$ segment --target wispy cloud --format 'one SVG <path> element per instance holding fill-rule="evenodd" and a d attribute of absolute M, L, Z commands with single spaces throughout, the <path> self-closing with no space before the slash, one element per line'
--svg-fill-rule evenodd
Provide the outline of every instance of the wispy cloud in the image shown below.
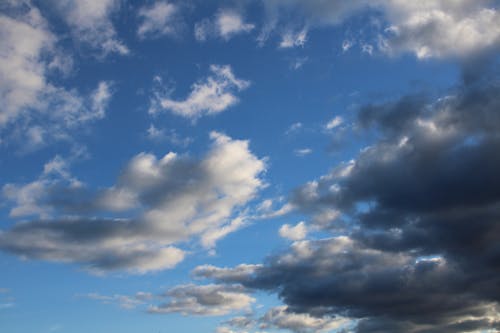
<path fill-rule="evenodd" d="M 190 94 L 183 100 L 174 100 L 169 97 L 156 94 L 153 98 L 152 102 L 156 107 L 150 110 L 150 112 L 158 112 L 162 110 L 167 110 L 177 115 L 194 120 L 206 115 L 210 115 L 219 113 L 238 103 L 239 99 L 235 94 L 235 92 L 244 90 L 249 87 L 250 82 L 236 77 L 233 73 L 231 66 L 210 65 L 210 70 L 211 74 L 205 78 L 193 84 Z"/>

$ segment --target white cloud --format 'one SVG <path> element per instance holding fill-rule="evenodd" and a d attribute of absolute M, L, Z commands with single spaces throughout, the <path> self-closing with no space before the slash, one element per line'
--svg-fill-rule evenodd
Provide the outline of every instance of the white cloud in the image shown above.
<path fill-rule="evenodd" d="M 138 28 L 137 33 L 140 38 L 153 37 L 157 37 L 165 35 L 174 35 L 177 31 L 177 26 L 178 24 L 176 16 L 178 15 L 178 7 L 175 5 L 166 1 L 158 1 L 150 6 L 145 6 L 139 9 L 138 15 L 142 21 Z"/>
<path fill-rule="evenodd" d="M 491 47 L 500 45 L 500 13 L 497 8 L 492 7 L 494 2 L 481 0 L 479 1 L 461 0 L 450 2 L 446 2 L 435 0 L 430 0 L 422 2 L 410 2 L 398 0 L 393 0 L 384 2 L 387 18 L 391 24 L 388 30 L 388 35 L 383 40 L 383 47 L 387 52 L 408 51 L 413 52 L 419 58 L 458 56 L 472 54 Z"/>
<path fill-rule="evenodd" d="M 286 135 L 290 135 L 296 133 L 302 129 L 303 128 L 303 124 L 301 122 L 297 122 L 290 125 L 290 126 L 285 132 Z"/>
<path fill-rule="evenodd" d="M 219 239 L 244 226 L 244 207 L 264 185 L 260 177 L 265 169 L 265 163 L 250 152 L 247 141 L 235 140 L 215 131 L 211 135 L 213 142 L 211 149 L 203 159 L 198 160 L 170 152 L 161 158 L 145 153 L 138 154 L 129 163 L 114 186 L 99 190 L 92 190 L 71 176 L 64 161 L 56 159 L 46 164 L 43 175 L 33 182 L 21 185 L 8 184 L 3 187 L 4 196 L 13 204 L 10 214 L 15 217 L 39 215 L 45 220 L 20 223 L 0 234 L 0 248 L 27 258 L 80 263 L 85 269 L 98 273 L 116 270 L 123 270 L 133 273 L 140 273 L 171 268 L 184 259 L 185 251 L 172 246 L 196 238 L 204 248 L 213 248 Z M 98 211 L 110 214 L 123 214 L 121 218 L 102 218 L 94 216 Z"/>
<path fill-rule="evenodd" d="M 297 70 L 303 67 L 306 62 L 308 61 L 308 57 L 299 57 L 297 58 L 291 62 L 291 68 L 295 70 Z"/>
<path fill-rule="evenodd" d="M 228 39 L 237 34 L 241 33 L 245 33 L 249 32 L 254 29 L 255 26 L 253 24 L 245 23 L 241 15 L 233 11 L 227 10 L 219 13 L 216 18 L 216 23 L 220 36 L 225 39 Z"/>
<path fill-rule="evenodd" d="M 354 46 L 355 42 L 356 41 L 348 40 L 344 40 L 342 43 L 342 51 L 345 52 L 346 52 Z"/>
<path fill-rule="evenodd" d="M 267 12 L 268 21 L 261 35 L 267 36 L 274 30 L 280 30 L 284 27 L 288 27 L 282 38 L 281 47 L 290 47 L 303 45 L 306 40 L 306 33 L 302 37 L 297 33 L 289 32 L 290 27 L 295 28 L 305 24 L 311 28 L 315 28 L 331 25 L 338 25 L 344 22 L 350 17 L 366 9 L 373 9 L 382 14 L 385 24 L 373 41 L 364 41 L 360 43 L 362 52 L 372 53 L 376 44 L 380 50 L 389 54 L 396 54 L 402 52 L 411 52 L 421 59 L 436 57 L 466 57 L 493 48 L 498 48 L 500 41 L 500 15 L 497 2 L 490 0 L 465 0 L 447 1 L 433 0 L 417 1 L 395 0 L 374 0 L 332 1 L 314 0 L 306 1 L 292 0 L 288 1 L 274 0 L 265 1 Z M 356 38 L 344 41 L 342 47 L 345 52 L 358 42 Z"/>
<path fill-rule="evenodd" d="M 129 50 L 125 44 L 117 38 L 117 34 L 114 26 L 112 22 L 112 15 L 120 9 L 120 0 L 102 0 L 98 1 L 76 0 L 60 0 L 53 2 L 61 17 L 71 29 L 73 37 L 78 41 L 83 43 L 91 48 L 96 50 L 103 56 L 114 53 L 125 55 L 129 53 Z"/>
<path fill-rule="evenodd" d="M 296 149 L 294 150 L 294 154 L 299 157 L 303 157 L 312 153 L 313 152 L 312 149 L 308 148 L 304 148 L 300 149 Z"/>
<path fill-rule="evenodd" d="M 178 115 L 195 120 L 200 117 L 206 115 L 216 114 L 224 111 L 231 106 L 235 105 L 239 100 L 234 94 L 235 91 L 240 91 L 248 88 L 250 82 L 235 77 L 230 66 L 225 66 L 211 65 L 210 68 L 211 75 L 204 79 L 193 84 L 191 91 L 185 100 L 174 100 L 156 93 L 151 102 L 155 107 L 150 109 L 150 113 L 159 111 L 159 107 L 172 112 Z"/>
<path fill-rule="evenodd" d="M 307 28 L 303 28 L 302 30 L 296 32 L 292 31 L 286 31 L 281 35 L 282 39 L 279 45 L 280 48 L 284 48 L 303 47 L 307 41 L 307 36 L 308 32 Z"/>
<path fill-rule="evenodd" d="M 0 110 L 0 133 L 3 137 L 1 141 L 16 141 L 23 142 L 24 149 L 31 149 L 46 144 L 51 141 L 71 138 L 70 131 L 81 127 L 87 123 L 104 117 L 105 110 L 111 96 L 110 83 L 101 81 L 95 91 L 87 96 L 83 96 L 74 89 L 67 89 L 53 84 L 48 78 L 54 71 L 68 71 L 71 61 L 58 50 L 56 36 L 49 30 L 48 25 L 38 9 L 26 3 L 27 6 L 13 7 L 16 16 L 9 16 L 0 14 L 0 35 L 2 39 L 0 46 L 0 99 L 2 106 Z"/>
<path fill-rule="evenodd" d="M 295 241 L 304 239 L 307 235 L 308 230 L 306 225 L 303 221 L 292 227 L 290 224 L 284 224 L 279 230 L 279 235 L 284 238 Z"/>
<path fill-rule="evenodd" d="M 335 128 L 339 126 L 343 123 L 343 118 L 339 116 L 336 116 L 329 121 L 327 123 L 325 126 L 326 129 L 330 130 Z"/>
<path fill-rule="evenodd" d="M 148 312 L 155 313 L 172 313 L 177 312 L 186 315 L 213 316 L 221 316 L 236 311 L 248 310 L 255 301 L 255 299 L 247 294 L 242 286 L 234 285 L 197 285 L 189 284 L 175 287 L 169 290 L 164 296 L 169 299 L 166 303 L 150 307 Z"/>
<path fill-rule="evenodd" d="M 194 33 L 195 31 L 195 38 L 199 41 L 204 41 L 211 37 L 219 37 L 225 40 L 228 40 L 236 35 L 244 33 L 248 33 L 255 28 L 254 24 L 246 23 L 240 13 L 230 9 L 226 9 L 218 12 L 213 20 L 205 19 L 195 24 Z"/>

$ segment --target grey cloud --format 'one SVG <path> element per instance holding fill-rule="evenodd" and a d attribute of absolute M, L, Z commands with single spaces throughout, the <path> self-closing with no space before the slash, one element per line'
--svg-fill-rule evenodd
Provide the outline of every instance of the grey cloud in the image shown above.
<path fill-rule="evenodd" d="M 187 315 L 216 316 L 223 315 L 236 311 L 249 310 L 255 299 L 247 294 L 244 288 L 238 285 L 194 285 L 190 284 L 175 287 L 166 292 L 164 297 L 169 298 L 167 302 L 159 305 L 150 307 L 148 312 L 155 313 L 169 313 L 178 312 Z"/>

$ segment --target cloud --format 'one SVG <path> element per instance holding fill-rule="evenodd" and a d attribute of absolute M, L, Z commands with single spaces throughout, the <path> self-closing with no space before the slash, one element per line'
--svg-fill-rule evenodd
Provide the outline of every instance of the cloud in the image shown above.
<path fill-rule="evenodd" d="M 170 152 L 161 158 L 145 153 L 137 154 L 123 170 L 116 184 L 108 188 L 93 191 L 71 176 L 61 161 L 53 161 L 46 165 L 44 173 L 34 182 L 22 185 L 8 184 L 2 189 L 7 199 L 15 204 L 9 213 L 14 217 L 40 215 L 42 219 L 19 223 L 0 233 L 0 249 L 26 258 L 62 262 L 74 262 L 93 272 L 100 273 L 117 270 L 140 273 L 171 268 L 184 259 L 186 252 L 173 245 L 192 239 L 198 239 L 205 248 L 212 248 L 219 239 L 243 226 L 245 221 L 244 207 L 264 184 L 260 177 L 265 168 L 265 163 L 250 152 L 247 141 L 234 140 L 220 133 L 211 132 L 213 142 L 210 150 L 203 159 L 195 159 Z M 103 213 L 115 217 L 103 218 Z"/>
<path fill-rule="evenodd" d="M 413 52 L 419 58 L 459 56 L 474 54 L 493 47 L 498 47 L 500 40 L 500 27 L 497 23 L 500 19 L 500 14 L 494 1 L 474 1 L 462 0 L 454 2 L 428 1 L 424 4 L 409 3 L 404 1 L 390 1 L 384 5 L 390 25 L 387 29 L 388 35 L 382 39 L 383 46 L 388 52 L 407 51 Z"/>
<path fill-rule="evenodd" d="M 250 82 L 235 77 L 230 66 L 225 66 L 211 65 L 210 68 L 211 75 L 204 79 L 197 82 L 192 85 L 192 89 L 188 97 L 184 100 L 180 101 L 156 94 L 151 102 L 158 107 L 149 110 L 156 113 L 162 109 L 168 110 L 177 115 L 194 120 L 206 115 L 210 115 L 219 113 L 236 104 L 239 100 L 234 94 L 235 91 L 241 91 L 246 89 L 250 84 Z"/>
<path fill-rule="evenodd" d="M 275 291 L 291 312 L 313 315 L 341 315 L 357 321 L 354 332 L 454 332 L 496 330 L 500 328 L 499 305 L 500 299 L 498 262 L 499 258 L 498 245 L 500 208 L 500 170 L 498 126 L 499 95 L 498 70 L 491 68 L 475 79 L 468 78 L 446 96 L 435 100 L 418 95 L 383 104 L 365 106 L 360 109 L 357 126 L 368 129 L 375 128 L 378 135 L 376 142 L 359 153 L 356 159 L 333 168 L 331 172 L 300 187 L 292 196 L 290 203 L 298 210 L 313 216 L 311 222 L 333 236 L 325 239 L 296 241 L 283 253 L 268 257 L 263 264 L 243 274 L 238 268 L 216 268 L 194 270 L 200 275 L 222 283 L 240 283 L 248 289 Z M 314 221 L 325 212 L 335 212 L 335 217 L 320 223 Z"/>
<path fill-rule="evenodd" d="M 120 2 L 116 0 L 88 1 L 84 0 L 62 0 L 52 2 L 55 8 L 61 17 L 70 28 L 74 39 L 79 42 L 88 47 L 93 51 L 97 51 L 100 56 L 106 56 L 114 53 L 122 55 L 126 55 L 130 52 L 126 45 L 118 39 L 116 31 L 112 21 L 112 16 L 120 10 Z"/>
<path fill-rule="evenodd" d="M 329 332 L 334 330 L 345 329 L 349 326 L 350 320 L 346 318 L 318 317 L 314 317 L 306 313 L 297 313 L 289 312 L 287 306 L 280 306 L 270 309 L 261 319 L 262 323 L 260 327 L 263 328 L 273 327 L 284 330 L 289 330 L 296 333 L 321 332 Z"/>
<path fill-rule="evenodd" d="M 197 278 L 205 278 L 219 280 L 228 283 L 238 282 L 245 278 L 252 275 L 262 267 L 262 265 L 245 264 L 241 264 L 233 268 L 221 268 L 214 266 L 210 265 L 206 265 L 198 266 L 193 270 L 192 275 Z"/>
<path fill-rule="evenodd" d="M 163 142 L 165 141 L 170 143 L 175 146 L 183 147 L 187 147 L 193 140 L 192 138 L 188 137 L 181 137 L 175 129 L 169 129 L 157 128 L 154 124 L 150 124 L 150 126 L 147 130 L 147 138 L 153 141 L 159 142 Z"/>
<path fill-rule="evenodd" d="M 219 316 L 228 314 L 236 311 L 249 310 L 251 306 L 256 300 L 252 297 L 247 295 L 243 287 L 236 285 L 197 285 L 189 284 L 175 287 L 166 292 L 164 296 L 168 301 L 157 306 L 152 306 L 148 309 L 150 313 L 172 313 L 177 312 L 186 315 L 211 316 Z"/>
<path fill-rule="evenodd" d="M 282 39 L 279 45 L 280 48 L 284 48 L 303 47 L 307 41 L 307 38 L 308 30 L 305 28 L 297 32 L 289 31 L 284 32 L 281 37 L 282 37 Z"/>
<path fill-rule="evenodd" d="M 242 316 L 238 316 L 224 322 L 216 328 L 216 333 L 246 333 L 252 331 L 256 325 L 256 321 L 249 317 Z"/>
<path fill-rule="evenodd" d="M 303 157 L 312 153 L 313 152 L 312 149 L 308 148 L 305 148 L 301 149 L 296 149 L 294 150 L 294 154 L 299 157 Z"/>
<path fill-rule="evenodd" d="M 284 238 L 295 241 L 300 240 L 305 238 L 308 232 L 306 224 L 303 222 L 301 222 L 294 226 L 287 224 L 282 225 L 279 230 L 279 235 Z"/>
<path fill-rule="evenodd" d="M 339 126 L 343 123 L 343 118 L 340 116 L 336 116 L 329 121 L 327 123 L 325 126 L 325 127 L 327 130 L 331 130 Z"/>
<path fill-rule="evenodd" d="M 141 7 L 138 12 L 138 16 L 142 21 L 137 30 L 137 35 L 141 38 L 157 38 L 166 35 L 174 36 L 177 32 L 179 23 L 177 17 L 179 10 L 177 6 L 167 1 L 158 1 L 149 6 Z"/>
<path fill-rule="evenodd" d="M 226 9 L 218 12 L 213 20 L 205 19 L 195 24 L 194 33 L 195 31 L 195 38 L 199 41 L 204 41 L 211 37 L 219 37 L 227 41 L 236 35 L 244 33 L 248 33 L 256 27 L 250 23 L 245 23 L 244 19 L 241 14 L 233 10 Z"/>
<path fill-rule="evenodd" d="M 382 24 L 378 33 L 373 36 L 371 42 L 353 39 L 344 42 L 341 48 L 345 51 L 359 41 L 363 51 L 372 54 L 375 44 L 380 51 L 390 54 L 397 54 L 403 52 L 411 52 L 419 58 L 468 57 L 492 49 L 497 49 L 500 41 L 500 34 L 498 5 L 495 1 L 485 0 L 477 1 L 463 0 L 448 2 L 433 0 L 418 3 L 396 0 L 379 0 L 373 1 L 359 0 L 346 2 L 338 1 L 290 1 L 272 0 L 265 3 L 267 22 L 261 35 L 263 40 L 274 30 L 285 30 L 280 46 L 285 47 L 299 46 L 304 44 L 306 34 L 302 34 L 304 38 L 299 38 L 300 34 L 295 34 L 288 32 L 304 25 L 313 28 L 340 25 L 355 15 L 364 12 L 375 13 L 382 16 Z"/>
<path fill-rule="evenodd" d="M 145 302 L 151 300 L 153 297 L 153 295 L 149 293 L 139 292 L 132 296 L 116 294 L 111 296 L 103 295 L 96 293 L 91 293 L 84 296 L 90 299 L 99 301 L 105 304 L 116 304 L 124 309 L 133 309 L 141 305 L 145 304 Z"/>
<path fill-rule="evenodd" d="M 0 15 L 0 34 L 2 38 L 0 62 L 0 73 L 2 77 L 0 84 L 0 96 L 2 104 L 0 111 L 0 143 L 23 142 L 24 149 L 31 149 L 45 145 L 53 141 L 70 139 L 73 131 L 105 116 L 105 111 L 112 95 L 111 82 L 100 81 L 95 91 L 87 95 L 82 95 L 74 89 L 67 89 L 54 83 L 48 78 L 55 73 L 68 71 L 67 64 L 71 62 L 58 48 L 56 36 L 49 30 L 48 24 L 37 8 L 27 2 L 23 5 L 8 5 L 5 13 Z"/>
<path fill-rule="evenodd" d="M 309 60 L 308 57 L 299 57 L 295 59 L 290 63 L 290 68 L 292 68 L 294 70 L 298 70 L 304 66 L 308 61 Z"/>
<path fill-rule="evenodd" d="M 285 131 L 285 135 L 289 135 L 294 134 L 303 129 L 303 124 L 300 122 L 295 122 L 297 123 L 294 123 Z"/>

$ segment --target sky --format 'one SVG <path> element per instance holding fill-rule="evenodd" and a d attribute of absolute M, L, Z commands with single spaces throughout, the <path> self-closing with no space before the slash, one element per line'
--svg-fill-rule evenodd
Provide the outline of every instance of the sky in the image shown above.
<path fill-rule="evenodd" d="M 12 333 L 87 332 L 340 333 L 499 332 L 500 328 L 500 2 L 492 0 L 349 0 L 255 0 L 185 1 L 163 0 L 2 0 L 0 10 L 0 331 Z"/>

